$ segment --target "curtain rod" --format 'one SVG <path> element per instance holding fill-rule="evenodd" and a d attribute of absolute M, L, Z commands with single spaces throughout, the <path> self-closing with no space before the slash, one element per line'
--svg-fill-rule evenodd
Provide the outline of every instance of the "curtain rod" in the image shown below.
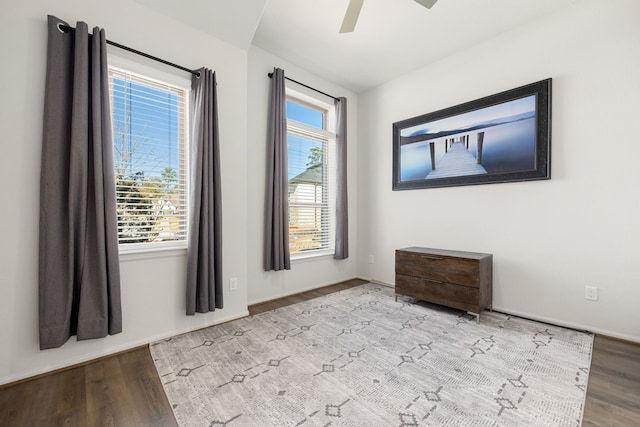
<path fill-rule="evenodd" d="M 319 90 L 300 82 L 285 76 L 285 79 L 302 86 L 319 93 L 331 98 L 335 100 L 336 101 L 340 102 L 340 99 L 333 96 L 324 92 Z M 273 74 L 272 72 L 268 74 L 268 78 L 272 78 Z"/>
<path fill-rule="evenodd" d="M 168 61 L 162 59 L 126 46 L 106 39 L 106 43 L 113 46 L 147 58 L 164 64 L 184 71 L 192 74 L 198 77 L 200 76 L 200 71 L 195 71 L 190 69 Z M 58 28 L 63 32 L 75 31 L 75 28 L 62 24 L 58 24 Z"/>

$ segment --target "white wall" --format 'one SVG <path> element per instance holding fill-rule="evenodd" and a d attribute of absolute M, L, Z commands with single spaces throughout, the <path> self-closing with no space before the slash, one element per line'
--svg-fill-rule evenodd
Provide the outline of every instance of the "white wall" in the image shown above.
<path fill-rule="evenodd" d="M 357 147 L 357 128 L 358 106 L 356 95 L 259 48 L 252 46 L 249 51 L 248 92 L 249 96 L 248 109 L 248 155 L 247 203 L 248 209 L 247 238 L 248 298 L 249 304 L 260 302 L 338 282 L 356 277 L 357 252 L 356 239 L 358 225 L 357 220 L 357 172 L 358 168 Z M 270 81 L 267 75 L 275 67 L 283 68 L 287 76 L 334 96 L 344 96 L 348 98 L 348 172 L 349 214 L 352 219 L 349 224 L 350 256 L 347 260 L 337 261 L 330 257 L 303 261 L 292 261 L 291 271 L 265 272 L 263 267 L 265 169 L 266 159 L 267 114 L 269 102 Z M 303 90 L 300 86 L 293 84 L 292 88 Z"/>
<path fill-rule="evenodd" d="M 559 13 L 452 56 L 435 64 L 360 95 L 359 197 L 358 274 L 385 282 L 394 283 L 394 249 L 414 245 L 494 253 L 494 307 L 500 310 L 640 341 L 640 251 L 638 247 L 640 240 L 640 145 L 636 130 L 640 109 L 640 1 L 624 0 L 608 2 L 584 0 Z M 542 181 L 392 192 L 391 123 L 547 78 L 553 77 L 552 180 Z M 584 285 L 600 287 L 599 302 L 584 300 Z M 368 265 L 367 255 L 374 254 L 376 262 Z"/>
<path fill-rule="evenodd" d="M 3 95 L 0 110 L 3 154 L 0 161 L 0 176 L 4 186 L 2 194 L 0 270 L 0 384 L 68 365 L 246 314 L 247 300 L 246 284 L 247 198 L 247 52 L 204 34 L 134 2 L 114 0 L 108 2 L 75 0 L 56 2 L 39 0 L 27 2 L 3 2 L 0 23 L 0 55 L 3 59 L 0 91 Z M 225 308 L 207 315 L 185 316 L 184 278 L 186 258 L 185 251 L 171 252 L 152 258 L 136 255 L 122 257 L 121 268 L 124 332 L 105 339 L 77 342 L 73 336 L 61 349 L 40 351 L 38 345 L 38 301 L 37 294 L 39 182 L 47 33 L 46 14 L 52 14 L 74 25 L 77 19 L 106 29 L 109 39 L 193 68 L 206 66 L 217 71 L 223 189 L 223 264 L 225 284 L 230 276 L 239 278 L 240 290 L 233 293 L 225 292 Z"/>

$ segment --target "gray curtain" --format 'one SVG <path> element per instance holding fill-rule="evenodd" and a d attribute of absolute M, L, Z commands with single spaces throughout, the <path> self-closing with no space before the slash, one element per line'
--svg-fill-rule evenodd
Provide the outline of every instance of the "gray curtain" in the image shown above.
<path fill-rule="evenodd" d="M 264 271 L 290 270 L 288 194 L 288 176 L 287 141 L 286 108 L 285 77 L 283 69 L 274 68 L 271 81 L 271 92 L 268 129 L 265 214 Z"/>
<path fill-rule="evenodd" d="M 198 76 L 192 76 L 192 91 L 191 108 L 193 113 L 192 122 L 192 178 L 191 205 L 188 240 L 187 271 L 187 291 L 186 314 L 191 315 L 213 311 L 217 308 L 223 308 L 221 193 L 216 75 L 209 69 L 201 68 Z"/>
<path fill-rule="evenodd" d="M 349 254 L 348 229 L 348 206 L 347 183 L 347 98 L 341 97 L 334 101 L 337 119 L 336 130 L 337 160 L 336 158 L 337 167 L 336 222 L 335 249 L 334 258 L 339 260 L 348 258 Z"/>
<path fill-rule="evenodd" d="M 74 334 L 78 340 L 98 338 L 122 332 L 115 190 L 106 52 L 105 31 L 94 28 L 93 37 L 89 38 L 87 25 L 81 21 L 77 23 L 75 32 L 63 33 L 58 26 L 67 24 L 57 18 L 48 16 L 48 43 L 43 132 L 40 196 L 39 294 L 39 328 L 41 349 L 60 347 Z"/>

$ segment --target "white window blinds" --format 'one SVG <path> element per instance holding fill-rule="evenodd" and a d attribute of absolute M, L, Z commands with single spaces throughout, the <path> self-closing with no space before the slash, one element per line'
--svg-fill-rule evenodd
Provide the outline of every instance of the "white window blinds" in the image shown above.
<path fill-rule="evenodd" d="M 118 222 L 118 236 L 120 244 L 145 244 L 172 241 L 185 241 L 187 224 L 187 129 L 187 90 L 114 68 L 110 68 L 110 82 Z"/>

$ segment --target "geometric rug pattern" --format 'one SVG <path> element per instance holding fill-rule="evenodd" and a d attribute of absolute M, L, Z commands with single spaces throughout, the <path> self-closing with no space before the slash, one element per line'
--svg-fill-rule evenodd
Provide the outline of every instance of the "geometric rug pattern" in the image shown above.
<path fill-rule="evenodd" d="M 495 312 L 483 311 L 479 323 L 466 313 L 402 297 L 395 301 L 393 288 L 374 284 L 366 284 L 293 305 L 189 333 L 151 344 L 150 350 L 168 398 L 180 426 L 304 426 L 403 426 L 579 426 L 581 422 L 593 342 L 592 334 L 536 322 Z"/>

